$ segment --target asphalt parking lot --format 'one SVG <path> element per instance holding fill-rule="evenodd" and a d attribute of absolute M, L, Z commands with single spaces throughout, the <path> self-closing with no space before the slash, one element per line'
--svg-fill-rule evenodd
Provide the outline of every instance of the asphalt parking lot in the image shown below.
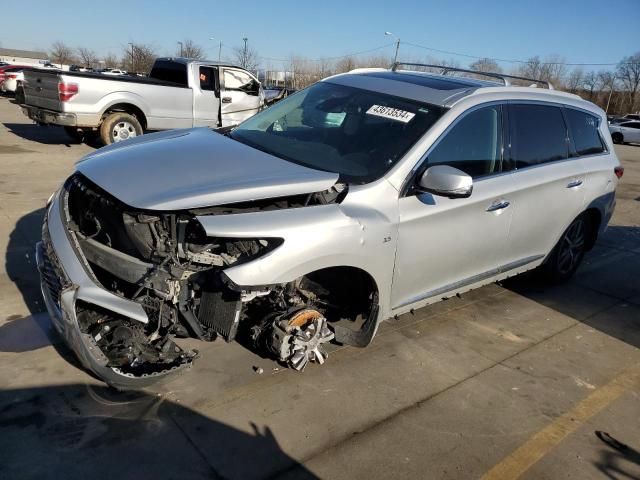
<path fill-rule="evenodd" d="M 0 478 L 181 478 L 190 478 L 467 479 L 640 478 L 640 146 L 616 146 L 626 171 L 619 188 L 617 209 L 610 227 L 569 284 L 546 288 L 530 277 L 485 287 L 458 298 L 436 304 L 384 324 L 370 348 L 337 348 L 324 366 L 313 365 L 302 374 L 284 369 L 236 344 L 198 343 L 201 357 L 190 370 L 146 392 L 113 392 L 80 368 L 52 329 L 41 302 L 33 252 L 46 199 L 72 171 L 74 162 L 94 148 L 73 142 L 61 129 L 34 126 L 8 98 L 0 98 L 0 254 L 5 258 L 0 285 Z"/>

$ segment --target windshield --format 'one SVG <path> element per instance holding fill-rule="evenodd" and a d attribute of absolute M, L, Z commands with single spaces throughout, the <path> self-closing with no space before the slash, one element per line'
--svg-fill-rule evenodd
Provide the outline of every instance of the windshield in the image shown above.
<path fill-rule="evenodd" d="M 383 176 L 443 114 L 444 108 L 374 92 L 325 82 L 320 82 L 280 102 L 246 121 L 231 132 L 231 137 L 253 147 L 279 157 L 311 168 L 338 173 L 344 182 L 367 183 Z"/>

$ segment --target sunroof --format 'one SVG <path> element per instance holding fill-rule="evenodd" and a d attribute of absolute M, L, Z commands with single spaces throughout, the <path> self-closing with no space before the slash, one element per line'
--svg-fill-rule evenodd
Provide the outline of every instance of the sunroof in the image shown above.
<path fill-rule="evenodd" d="M 450 80 L 443 80 L 427 75 L 412 74 L 403 72 L 401 73 L 389 71 L 383 72 L 368 72 L 362 75 L 373 77 L 386 79 L 413 84 L 422 86 L 438 90 L 453 90 L 479 86 L 476 83 L 460 81 L 452 79 Z"/>

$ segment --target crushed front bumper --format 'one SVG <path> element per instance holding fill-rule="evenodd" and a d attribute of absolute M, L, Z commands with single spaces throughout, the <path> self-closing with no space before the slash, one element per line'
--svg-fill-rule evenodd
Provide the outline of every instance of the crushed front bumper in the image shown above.
<path fill-rule="evenodd" d="M 142 323 L 148 323 L 148 317 L 140 304 L 115 295 L 101 287 L 91 278 L 89 270 L 85 267 L 76 247 L 65 228 L 63 219 L 65 214 L 63 201 L 64 189 L 54 195 L 45 215 L 42 233 L 42 241 L 36 245 L 36 262 L 40 274 L 42 295 L 54 326 L 77 356 L 83 365 L 114 386 L 128 386 L 131 376 L 120 372 L 116 369 L 107 366 L 108 360 L 91 336 L 82 332 L 78 323 L 76 305 L 77 299 L 104 308 Z"/>

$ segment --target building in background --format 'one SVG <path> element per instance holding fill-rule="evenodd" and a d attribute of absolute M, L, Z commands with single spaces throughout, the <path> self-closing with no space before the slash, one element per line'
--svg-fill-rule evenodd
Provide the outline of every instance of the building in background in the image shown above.
<path fill-rule="evenodd" d="M 48 54 L 44 52 L 23 50 L 0 48 L 0 62 L 5 62 L 13 64 L 38 66 L 49 62 L 48 58 Z"/>

